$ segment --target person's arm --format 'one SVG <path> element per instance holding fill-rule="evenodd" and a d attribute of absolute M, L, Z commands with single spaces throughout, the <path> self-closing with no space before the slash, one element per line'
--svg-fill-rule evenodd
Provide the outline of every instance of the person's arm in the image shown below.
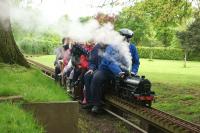
<path fill-rule="evenodd" d="M 56 54 L 56 58 L 54 62 L 54 66 L 56 66 L 58 64 L 59 56 L 60 48 L 56 48 L 54 52 Z"/>
<path fill-rule="evenodd" d="M 135 45 L 131 44 L 130 43 L 131 47 L 131 51 L 130 49 L 132 57 L 132 70 L 131 71 L 133 74 L 137 74 L 138 73 L 139 65 L 140 65 L 139 56 L 136 48 Z"/>
<path fill-rule="evenodd" d="M 122 71 L 120 67 L 117 63 L 116 57 L 120 55 L 118 55 L 119 53 L 110 46 L 109 45 L 106 49 L 103 61 L 108 67 L 111 72 L 116 75 L 119 75 Z"/>
<path fill-rule="evenodd" d="M 90 52 L 89 57 L 89 70 L 95 71 L 97 69 L 98 55 L 98 48 L 97 47 L 93 47 L 95 48 Z"/>

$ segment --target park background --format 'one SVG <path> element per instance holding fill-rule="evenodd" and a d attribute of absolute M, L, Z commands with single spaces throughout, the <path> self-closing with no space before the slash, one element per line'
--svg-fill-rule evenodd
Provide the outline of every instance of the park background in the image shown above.
<path fill-rule="evenodd" d="M 152 106 L 156 108 L 200 125 L 200 38 L 200 0 L 181 0 L 177 1 L 165 0 L 134 0 L 124 6 L 121 11 L 117 14 L 105 12 L 89 16 L 80 17 L 78 20 L 80 23 L 85 24 L 92 19 L 97 19 L 101 25 L 109 22 L 114 25 L 115 31 L 125 27 L 134 31 L 134 37 L 131 41 L 137 46 L 141 62 L 140 66 L 139 75 L 145 75 L 152 83 L 152 87 L 156 94 L 156 101 Z M 42 20 L 42 24 L 38 26 L 38 17 L 41 12 L 35 9 L 31 6 L 32 0 L 14 0 L 15 6 L 22 8 L 26 13 L 19 11 L 17 17 L 21 13 L 20 17 L 11 18 L 12 31 L 17 45 L 23 54 L 29 58 L 54 68 L 53 63 L 55 58 L 54 51 L 61 43 L 62 36 L 55 27 L 71 21 L 71 16 L 64 14 L 58 18 L 56 22 L 52 24 L 46 24 L 49 20 Z M 46 78 L 36 69 L 29 69 L 16 65 L 11 65 L 0 64 L 0 96 L 17 95 L 22 95 L 28 101 L 52 101 L 69 99 L 59 87 Z M 24 130 L 28 132 L 44 132 L 41 126 L 36 125 L 31 115 L 23 113 L 17 105 L 12 105 L 9 103 L 1 103 L 0 126 L 0 131 L 16 131 L 20 132 Z M 113 8 L 122 4 L 116 1 L 101 3 L 100 8 L 107 6 Z M 27 128 L 18 129 L 23 126 L 27 125 Z M 18 80 L 20 76 L 22 80 Z M 8 123 L 12 123 L 8 127 Z M 47 88 L 54 88 L 50 90 Z"/>

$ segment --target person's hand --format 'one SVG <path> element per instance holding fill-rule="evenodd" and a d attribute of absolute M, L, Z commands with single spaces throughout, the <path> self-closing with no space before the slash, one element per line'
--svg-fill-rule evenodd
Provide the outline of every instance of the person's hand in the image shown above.
<path fill-rule="evenodd" d="M 136 73 L 132 72 L 131 71 L 131 75 L 132 77 L 136 76 Z"/>
<path fill-rule="evenodd" d="M 125 77 L 125 72 L 121 72 L 118 74 L 120 78 L 124 79 Z"/>
<path fill-rule="evenodd" d="M 63 60 L 58 60 L 59 63 L 63 63 Z"/>
<path fill-rule="evenodd" d="M 90 69 L 90 70 L 87 71 L 86 74 L 93 74 L 94 71 Z"/>

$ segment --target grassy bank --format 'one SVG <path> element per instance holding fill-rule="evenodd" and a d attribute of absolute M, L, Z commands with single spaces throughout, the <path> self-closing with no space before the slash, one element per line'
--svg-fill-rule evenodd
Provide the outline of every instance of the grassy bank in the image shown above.
<path fill-rule="evenodd" d="M 32 102 L 41 101 L 39 102 L 52 101 L 63 101 L 70 100 L 70 99 L 65 93 L 63 89 L 58 86 L 60 85 L 55 84 L 51 79 L 43 75 L 41 71 L 33 68 L 29 69 L 16 65 L 12 65 L 0 64 L 0 76 L 1 74 L 0 83 L 0 96 L 21 95 L 27 101 Z M 44 131 L 43 127 L 41 127 L 33 117 L 32 114 L 25 112 L 20 106 L 20 104 L 4 103 L 0 103 L 0 132 L 3 133 L 43 133 Z"/>
<path fill-rule="evenodd" d="M 17 95 L 22 95 L 26 101 L 52 101 L 69 100 L 69 97 L 66 96 L 63 89 L 61 88 L 50 79 L 48 77 L 44 76 L 40 70 L 34 69 L 27 69 L 23 67 L 21 67 L 17 65 L 10 65 L 0 64 L 0 76 L 1 74 L 0 83 L 0 96 Z"/>
<path fill-rule="evenodd" d="M 155 91 L 157 96 L 156 103 L 153 103 L 153 107 L 157 108 L 158 109 L 172 114 L 176 116 L 193 122 L 200 123 L 200 68 L 200 62 L 197 62 L 189 61 L 186 68 L 183 67 L 183 61 L 161 60 L 156 60 L 150 61 L 147 59 L 141 59 L 140 61 L 141 63 L 139 71 L 139 75 L 144 75 L 151 81 L 153 85 L 152 87 L 154 91 Z M 53 64 L 55 57 L 54 55 L 46 55 L 48 56 L 33 57 L 32 59 L 40 62 L 53 68 Z"/>
<path fill-rule="evenodd" d="M 34 119 L 32 115 L 32 114 L 26 112 L 22 110 L 19 106 L 19 105 L 8 103 L 0 103 L 0 132 L 3 133 L 44 133 L 44 131 L 43 127 L 39 126 L 39 124 Z"/>

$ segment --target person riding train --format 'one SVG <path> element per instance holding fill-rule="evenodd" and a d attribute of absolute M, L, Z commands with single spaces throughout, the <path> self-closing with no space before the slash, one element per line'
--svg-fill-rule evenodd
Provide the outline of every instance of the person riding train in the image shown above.
<path fill-rule="evenodd" d="M 124 55 L 120 55 L 118 51 L 115 49 L 114 49 L 112 45 L 108 45 L 106 48 L 104 55 L 98 69 L 93 76 L 90 87 L 91 92 L 90 103 L 87 107 L 92 109 L 91 111 L 94 113 L 99 113 L 99 112 L 101 108 L 101 101 L 103 94 L 103 86 L 106 81 L 110 81 L 111 80 L 117 76 L 122 77 L 124 76 L 124 71 L 128 71 L 128 67 L 127 70 L 125 70 L 118 64 L 123 64 L 127 65 L 127 62 L 124 62 L 123 58 L 119 58 L 123 56 Z M 131 30 L 127 29 L 122 29 L 118 32 L 123 36 L 124 36 L 124 40 L 128 42 L 129 46 L 129 50 L 132 58 L 132 64 L 131 73 L 134 75 L 136 75 L 138 71 L 140 63 L 138 53 L 136 48 L 135 45 L 130 43 L 130 40 L 133 35 L 133 33 Z"/>
<path fill-rule="evenodd" d="M 68 62 L 68 60 L 66 60 L 70 58 L 67 58 L 66 57 L 66 53 L 69 48 L 69 46 L 70 38 L 63 38 L 62 40 L 62 44 L 60 45 L 63 45 L 59 47 L 55 50 L 56 54 L 56 58 L 54 62 L 55 70 L 55 81 L 58 81 L 59 79 L 59 77 L 63 68 L 64 68 L 63 63 L 63 58 L 64 60 L 64 64 L 67 64 Z"/>
<path fill-rule="evenodd" d="M 86 107 L 90 104 L 91 100 L 90 101 L 91 97 L 91 92 L 90 87 L 92 79 L 94 74 L 97 70 L 101 62 L 102 57 L 105 50 L 106 45 L 101 43 L 97 43 L 94 47 L 92 51 L 90 52 L 89 57 L 89 61 L 88 70 L 85 74 L 84 77 L 84 81 L 85 97 L 86 98 L 85 101 L 82 103 L 86 104 L 84 108 L 88 108 Z"/>
<path fill-rule="evenodd" d="M 70 63 L 71 65 L 71 69 L 69 66 L 68 69 L 69 71 L 67 75 L 69 78 L 68 77 L 69 83 L 69 90 L 70 92 L 74 90 L 71 90 L 72 87 L 78 86 L 80 85 L 82 89 L 84 85 L 84 75 L 85 73 L 88 69 L 88 56 L 90 52 L 93 48 L 93 43 L 89 42 L 85 42 L 87 43 L 75 43 L 72 48 L 71 50 L 71 54 L 72 54 Z"/>

